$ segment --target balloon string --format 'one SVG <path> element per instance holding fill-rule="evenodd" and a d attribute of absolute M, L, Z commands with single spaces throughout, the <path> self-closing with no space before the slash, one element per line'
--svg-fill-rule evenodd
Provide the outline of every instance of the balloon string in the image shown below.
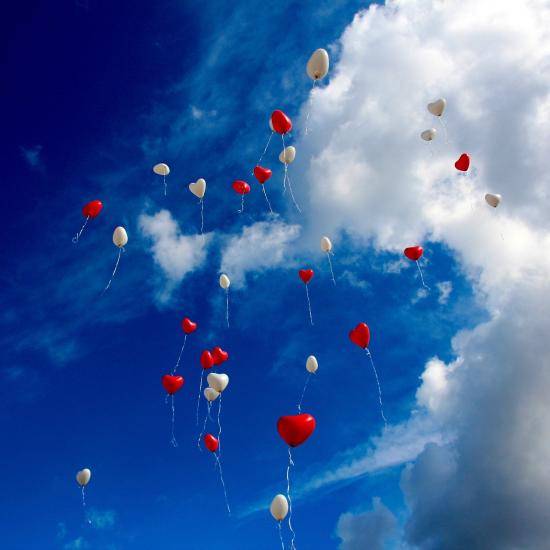
<path fill-rule="evenodd" d="M 258 160 L 256 164 L 258 166 L 260 163 L 268 148 L 274 132 L 272 131 L 270 135 L 266 145 L 263 152 Z"/>
<path fill-rule="evenodd" d="M 278 529 L 281 546 L 282 550 L 285 550 L 285 548 L 282 533 L 282 522 L 280 519 L 278 522 Z"/>
<path fill-rule="evenodd" d="M 196 416 L 196 424 L 198 427 L 199 423 L 199 415 L 200 399 L 202 388 L 203 381 L 204 369 L 201 369 L 200 385 L 197 399 Z"/>
<path fill-rule="evenodd" d="M 84 516 L 88 523 L 89 524 L 93 523 L 89 517 L 86 517 L 86 510 L 85 491 L 85 486 L 83 485 L 81 486 L 82 498 L 82 503 Z"/>
<path fill-rule="evenodd" d="M 265 189 L 265 184 L 262 184 L 262 190 L 269 208 L 271 213 L 275 213 L 274 212 L 272 208 Z"/>
<path fill-rule="evenodd" d="M 87 216 L 84 223 L 81 228 L 79 232 L 72 238 L 72 242 L 75 244 L 77 243 L 88 222 L 90 218 L 90 216 Z"/>
<path fill-rule="evenodd" d="M 201 235 L 203 234 L 204 226 L 204 203 L 202 198 L 200 199 L 201 211 L 201 226 L 200 231 Z"/>
<path fill-rule="evenodd" d="M 304 385 L 300 400 L 297 406 L 299 414 L 300 412 L 301 414 L 301 407 L 303 400 L 309 381 L 311 377 L 311 373 L 308 373 L 305 384 Z"/>
<path fill-rule="evenodd" d="M 171 397 L 171 409 L 172 413 L 171 428 L 171 443 L 173 447 L 177 447 L 178 445 L 177 441 L 174 434 L 175 424 L 175 407 L 174 394 L 172 394 Z"/>
<path fill-rule="evenodd" d="M 231 512 L 228 500 L 226 488 L 223 476 L 222 468 L 220 459 L 216 453 L 214 453 L 219 471 L 220 477 L 220 479 L 222 486 L 224 494 L 225 502 L 229 517 L 231 514 Z"/>
<path fill-rule="evenodd" d="M 228 329 L 229 327 L 229 288 L 227 288 L 226 291 L 226 322 Z"/>
<path fill-rule="evenodd" d="M 336 285 L 335 277 L 334 275 L 333 268 L 330 256 L 330 252 L 328 250 L 327 252 L 327 256 L 331 274 L 332 280 L 334 285 Z"/>
<path fill-rule="evenodd" d="M 430 291 L 430 287 L 425 284 L 422 271 L 418 260 L 416 260 L 416 264 L 421 278 L 421 280 L 423 287 L 429 291 Z"/>
<path fill-rule="evenodd" d="M 287 172 L 287 180 L 288 186 L 290 193 L 292 201 L 295 207 L 299 213 L 303 213 L 302 212 L 298 204 L 297 203 L 293 193 L 292 186 L 290 178 Z"/>
<path fill-rule="evenodd" d="M 166 177 L 164 174 L 163 178 L 164 190 L 164 196 L 168 195 L 167 194 L 167 190 Z"/>
<path fill-rule="evenodd" d="M 310 321 L 310 322 L 312 326 L 314 325 L 312 317 L 312 313 L 310 300 L 307 282 L 305 285 L 306 290 L 306 294 L 308 306 Z"/>
<path fill-rule="evenodd" d="M 221 457 L 221 436 L 222 430 L 220 418 L 221 414 L 222 402 L 222 394 L 221 392 L 219 396 L 218 411 L 217 417 L 218 429 L 218 452 Z"/>
<path fill-rule="evenodd" d="M 284 167 L 283 189 L 283 195 L 286 191 L 286 183 L 288 176 L 288 165 L 287 163 L 283 161 Z M 283 149 L 282 151 L 283 159 L 286 160 L 286 156 L 285 152 L 286 148 L 284 138 L 284 134 L 281 134 Z"/>
<path fill-rule="evenodd" d="M 441 115 L 438 117 L 442 127 L 443 127 L 444 131 L 444 135 L 445 141 L 446 144 L 450 144 L 450 140 L 449 142 L 447 127 L 443 120 L 442 115 Z"/>
<path fill-rule="evenodd" d="M 124 248 L 120 248 L 119 251 L 116 263 L 110 279 L 107 285 L 103 291 L 102 294 L 103 294 L 109 289 L 117 271 L 121 256 L 121 253 L 124 252 Z"/>
<path fill-rule="evenodd" d="M 313 101 L 313 91 L 315 87 L 316 83 L 316 80 L 313 80 L 313 82 L 309 97 L 307 110 L 305 124 L 305 135 L 309 135 L 308 121 L 309 123 L 310 113 Z"/>
<path fill-rule="evenodd" d="M 382 395 L 381 388 L 378 376 L 378 374 L 373 361 L 372 356 L 368 348 L 364 348 L 370 360 L 371 365 L 374 373 L 378 389 L 379 398 L 380 410 L 381 415 L 384 422 L 385 427 L 387 427 L 387 420 L 384 414 L 383 409 Z"/>
<path fill-rule="evenodd" d="M 243 194 L 241 194 L 241 206 L 240 210 L 237 211 L 237 213 L 242 214 L 244 211 L 244 199 L 245 195 Z"/>
<path fill-rule="evenodd" d="M 205 415 L 205 417 L 202 430 L 198 437 L 197 441 L 197 445 L 200 451 L 202 452 L 202 448 L 200 444 L 202 437 L 204 434 L 206 430 L 206 426 L 208 418 L 210 418 L 211 401 L 210 403 L 208 400 L 207 407 L 207 412 Z"/>
<path fill-rule="evenodd" d="M 183 351 L 185 347 L 187 338 L 187 334 L 185 334 L 184 341 L 182 346 L 176 363 L 173 369 L 172 374 L 173 376 L 175 373 L 177 368 L 179 367 Z"/>
<path fill-rule="evenodd" d="M 287 483 L 287 497 L 289 504 L 289 509 L 288 520 L 289 528 L 292 534 L 291 545 L 291 549 L 296 550 L 295 541 L 296 536 L 293 529 L 291 520 L 292 518 L 292 502 L 290 490 L 290 469 L 294 464 L 291 453 L 291 449 L 289 446 L 288 453 L 289 461 L 287 467 L 286 475 Z"/>

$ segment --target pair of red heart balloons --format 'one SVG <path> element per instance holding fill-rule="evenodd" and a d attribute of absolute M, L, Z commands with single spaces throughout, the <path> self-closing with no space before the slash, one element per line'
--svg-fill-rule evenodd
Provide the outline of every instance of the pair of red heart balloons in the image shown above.
<path fill-rule="evenodd" d="M 316 423 L 315 419 L 312 415 L 305 413 L 301 413 L 303 414 L 283 416 L 278 419 L 277 424 L 277 429 L 280 436 L 290 447 L 297 447 L 306 441 L 312 434 L 316 427 Z"/>
<path fill-rule="evenodd" d="M 210 351 L 205 349 L 202 353 L 200 360 L 202 368 L 205 370 L 211 369 L 214 365 L 219 365 L 223 363 L 228 360 L 229 356 L 228 352 L 224 351 L 221 347 L 217 346 Z"/>
<path fill-rule="evenodd" d="M 172 395 L 179 391 L 184 384 L 185 381 L 183 377 L 178 375 L 164 375 L 162 378 L 162 384 L 164 388 L 169 395 Z"/>
<path fill-rule="evenodd" d="M 300 270 L 299 271 L 299 276 L 302 281 L 306 284 L 308 284 L 313 277 L 315 272 L 311 269 L 302 269 Z"/>
<path fill-rule="evenodd" d="M 189 318 L 185 317 L 182 321 L 181 324 L 182 329 L 186 335 L 193 333 L 197 328 L 197 323 L 193 322 Z"/>

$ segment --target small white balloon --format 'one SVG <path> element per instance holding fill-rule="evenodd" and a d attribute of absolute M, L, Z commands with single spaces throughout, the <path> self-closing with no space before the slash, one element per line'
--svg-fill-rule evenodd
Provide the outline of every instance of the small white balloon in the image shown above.
<path fill-rule="evenodd" d="M 275 131 L 271 120 L 271 116 L 269 119 L 269 126 L 272 132 L 274 132 Z"/>
<path fill-rule="evenodd" d="M 203 178 L 199 178 L 196 182 L 190 183 L 188 187 L 191 192 L 192 193 L 199 198 L 203 198 L 205 194 L 206 190 L 206 182 Z"/>
<path fill-rule="evenodd" d="M 226 388 L 229 382 L 229 378 L 227 374 L 210 373 L 207 377 L 207 381 L 210 387 L 219 393 L 222 393 Z"/>
<path fill-rule="evenodd" d="M 289 510 L 289 506 L 288 501 L 285 495 L 281 494 L 277 494 L 273 499 L 270 506 L 270 512 L 274 519 L 278 521 L 281 521 L 285 519 L 287 515 Z"/>
<path fill-rule="evenodd" d="M 221 274 L 219 279 L 219 283 L 222 289 L 227 290 L 230 286 L 231 283 L 229 277 L 225 274 Z"/>
<path fill-rule="evenodd" d="M 324 252 L 330 252 L 332 249 L 332 243 L 330 239 L 326 236 L 322 236 L 320 243 L 321 250 Z"/>
<path fill-rule="evenodd" d="M 427 108 L 430 113 L 435 116 L 442 116 L 443 113 L 446 107 L 446 100 L 443 98 L 441 98 L 437 100 L 428 104 Z"/>
<path fill-rule="evenodd" d="M 115 245 L 120 248 L 124 247 L 128 241 L 128 236 L 126 231 L 124 227 L 119 226 L 114 229 L 112 240 Z"/>
<path fill-rule="evenodd" d="M 496 208 L 500 203 L 502 199 L 501 195 L 499 194 L 495 194 L 487 193 L 485 196 L 485 201 L 492 207 Z"/>
<path fill-rule="evenodd" d="M 159 163 L 155 165 L 154 164 L 153 171 L 154 173 L 161 176 L 165 176 L 169 175 L 170 171 L 170 169 L 168 165 L 164 163 Z"/>
<path fill-rule="evenodd" d="M 318 362 L 315 356 L 312 355 L 307 358 L 306 363 L 306 370 L 310 373 L 315 373 L 318 369 Z"/>
<path fill-rule="evenodd" d="M 287 146 L 281 152 L 279 156 L 279 160 L 284 164 L 289 164 L 293 162 L 295 158 L 296 154 L 296 150 L 294 146 Z"/>
<path fill-rule="evenodd" d="M 83 469 L 79 471 L 78 471 L 76 475 L 76 479 L 77 483 L 81 486 L 86 486 L 89 482 L 91 478 L 91 473 L 90 469 L 86 468 Z"/>
<path fill-rule="evenodd" d="M 420 135 L 421 138 L 425 141 L 431 141 L 435 138 L 437 134 L 437 130 L 433 128 L 429 128 L 431 129 L 424 130 Z"/>
<path fill-rule="evenodd" d="M 321 48 L 314 51 L 307 63 L 306 67 L 306 71 L 308 75 L 311 79 L 315 81 L 319 80 L 323 78 L 327 75 L 329 68 L 329 57 L 328 52 L 324 49 Z"/>
<path fill-rule="evenodd" d="M 219 397 L 220 393 L 212 387 L 206 387 L 204 391 L 204 395 L 207 400 L 207 401 L 212 402 L 216 400 Z"/>

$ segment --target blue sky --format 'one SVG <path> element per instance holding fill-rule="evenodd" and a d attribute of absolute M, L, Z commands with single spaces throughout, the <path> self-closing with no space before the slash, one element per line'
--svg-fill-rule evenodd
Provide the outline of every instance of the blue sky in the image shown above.
<path fill-rule="evenodd" d="M 320 368 L 310 384 L 302 408 L 317 418 L 317 429 L 309 441 L 294 452 L 294 523 L 299 549 L 360 548 L 342 531 L 341 515 L 376 514 L 381 501 L 392 519 L 387 532 L 365 527 L 375 549 L 421 547 L 429 537 L 419 534 L 413 493 L 414 461 L 428 440 L 440 450 L 461 441 L 462 413 L 436 418 L 428 377 L 434 357 L 446 365 L 447 378 L 483 354 L 484 345 L 470 351 L 467 339 L 514 305 L 495 301 L 503 270 L 486 268 L 486 254 L 471 255 L 480 235 L 455 236 L 464 228 L 481 231 L 493 222 L 454 221 L 453 214 L 438 202 L 415 206 L 406 185 L 421 196 L 424 165 L 398 175 L 400 141 L 378 143 L 365 125 L 386 132 L 387 122 L 370 111 L 357 133 L 337 134 L 357 119 L 352 100 L 363 93 L 366 108 L 383 101 L 362 81 L 344 84 L 353 54 L 354 31 L 366 20 L 373 41 L 401 33 L 416 44 L 413 8 L 403 8 L 404 30 L 383 9 L 353 18 L 365 2 L 107 2 L 91 0 L 11 8 L 3 24 L 4 98 L 4 187 L 1 401 L 0 423 L 4 438 L 0 538 L 4 548 L 239 548 L 278 548 L 277 529 L 268 509 L 272 496 L 285 490 L 286 449 L 275 429 L 277 417 L 294 413 L 306 377 L 305 360 L 314 353 Z M 217 345 L 228 350 L 230 383 L 223 400 L 223 468 L 233 515 L 228 518 L 213 458 L 196 448 L 195 402 L 199 383 L 201 350 Z M 279 107 L 296 121 L 291 143 L 300 144 L 292 178 L 304 213 L 299 215 L 282 193 L 278 135 L 263 162 L 275 172 L 266 187 L 277 215 L 268 217 L 264 198 L 250 173 L 269 136 L 268 116 Z M 170 447 L 170 417 L 159 378 L 173 367 L 183 339 L 179 324 L 186 315 L 200 326 L 188 339 L 180 370 L 187 383 L 176 396 L 176 448 Z M 406 205 L 392 212 L 390 194 L 356 196 L 345 224 L 326 212 L 344 213 L 350 192 L 330 170 L 349 167 L 357 149 L 365 179 L 352 170 L 347 181 L 358 187 L 399 185 Z M 493 177 L 481 148 L 471 178 L 461 180 L 437 164 L 432 191 L 446 196 L 449 181 L 466 202 Z M 310 86 L 304 64 L 317 47 L 329 48 L 332 64 L 325 95 L 314 95 L 311 138 L 303 133 Z M 389 430 L 383 435 L 375 381 L 366 357 L 348 341 L 348 331 L 359 322 L 367 322 L 372 332 L 371 350 L 380 375 Z M 408 78 L 407 54 L 391 58 L 391 48 L 376 55 L 375 43 L 367 60 L 383 79 Z M 426 249 L 422 267 L 431 292 L 423 295 L 415 266 L 402 261 L 399 250 L 419 241 Z M 117 256 L 110 235 L 118 224 L 126 227 L 130 239 L 111 289 L 101 297 Z M 435 149 L 445 160 L 467 144 L 470 120 L 456 109 L 454 142 Z M 205 241 L 198 237 L 199 205 L 186 186 L 200 177 L 206 178 Z M 104 202 L 102 214 L 90 222 L 77 247 L 70 240 L 82 223 L 81 206 L 96 198 Z M 318 244 L 324 225 L 335 242 L 335 287 Z M 224 295 L 217 282 L 221 269 L 237 281 L 231 288 L 231 328 L 224 325 Z M 86 524 L 74 475 L 85 466 L 93 471 L 86 495 L 90 524 Z M 315 325 L 309 326 L 304 290 L 296 271 L 309 266 L 316 271 L 309 288 Z M 246 179 L 252 186 L 244 215 L 236 214 L 240 199 L 230 188 L 234 179 Z M 500 225 L 511 232 L 530 209 L 518 198 L 515 217 L 504 214 Z M 158 161 L 171 165 L 167 198 L 151 168 Z M 274 240 L 268 249 L 256 248 L 245 236 L 258 233 Z M 362 166 L 364 159 L 397 153 L 385 166 Z M 398 115 L 390 123 L 405 134 L 418 130 Z M 375 462 L 342 475 L 341 468 L 367 457 Z M 429 159 L 420 143 L 412 142 L 410 154 Z M 418 92 L 419 102 L 433 99 L 430 86 Z"/>

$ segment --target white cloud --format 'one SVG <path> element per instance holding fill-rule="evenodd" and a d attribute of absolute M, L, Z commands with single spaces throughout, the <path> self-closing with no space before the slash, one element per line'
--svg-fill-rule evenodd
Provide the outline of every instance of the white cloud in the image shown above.
<path fill-rule="evenodd" d="M 151 250 L 155 262 L 162 270 L 166 285 L 159 295 L 160 302 L 167 301 L 175 288 L 188 274 L 201 267 L 206 258 L 207 245 L 210 239 L 210 235 L 182 235 L 178 224 L 173 218 L 170 212 L 166 210 L 162 210 L 151 216 L 143 213 L 139 219 L 139 225 L 142 233 L 152 241 Z"/>
<path fill-rule="evenodd" d="M 438 303 L 443 305 L 447 304 L 453 289 L 452 281 L 443 281 L 436 284 L 436 288 L 437 288 L 439 292 Z"/>
<path fill-rule="evenodd" d="M 252 225 L 244 227 L 241 234 L 230 238 L 222 254 L 221 271 L 228 274 L 234 286 L 241 287 L 246 284 L 246 275 L 250 272 L 260 272 L 280 266 L 284 264 L 288 266 L 293 265 L 293 260 L 289 252 L 290 245 L 295 242 L 300 234 L 300 225 L 289 225 L 276 219 L 270 222 L 257 222 Z"/>
<path fill-rule="evenodd" d="M 87 518 L 93 528 L 100 530 L 109 529 L 115 525 L 116 521 L 116 512 L 113 510 L 100 510 L 96 508 L 90 508 L 87 513 Z"/>

